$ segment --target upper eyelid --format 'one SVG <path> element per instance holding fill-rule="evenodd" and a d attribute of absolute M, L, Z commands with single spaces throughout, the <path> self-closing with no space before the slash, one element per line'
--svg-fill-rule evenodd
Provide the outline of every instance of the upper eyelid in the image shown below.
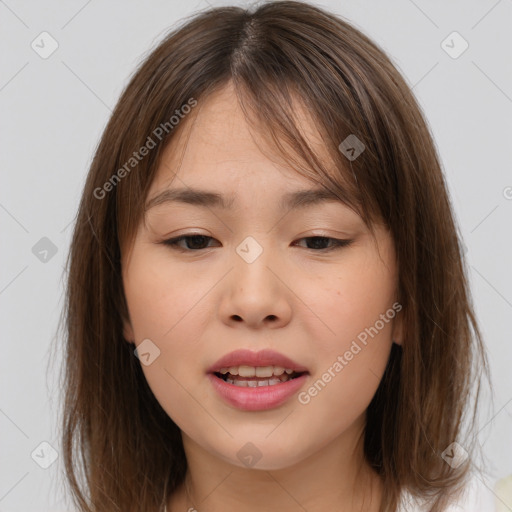
<path fill-rule="evenodd" d="M 162 242 L 175 241 L 183 239 L 191 238 L 196 237 L 203 237 L 211 239 L 216 241 L 215 237 L 201 233 L 186 233 L 172 237 L 163 239 Z M 324 238 L 342 241 L 345 240 L 349 240 L 349 238 L 340 238 L 332 236 L 325 234 L 312 234 L 310 235 L 304 235 L 297 238 L 296 240 L 307 238 Z"/>

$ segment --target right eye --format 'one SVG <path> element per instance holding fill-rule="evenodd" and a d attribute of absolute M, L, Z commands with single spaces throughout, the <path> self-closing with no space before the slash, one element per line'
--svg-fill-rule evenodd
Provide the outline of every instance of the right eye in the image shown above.
<path fill-rule="evenodd" d="M 196 251 L 204 249 L 209 247 L 204 247 L 205 243 L 209 240 L 215 240 L 215 238 L 204 235 L 196 234 L 180 235 L 180 236 L 162 241 L 161 243 L 175 249 L 185 252 Z M 187 242 L 186 243 L 186 248 L 178 244 L 183 241 Z"/>

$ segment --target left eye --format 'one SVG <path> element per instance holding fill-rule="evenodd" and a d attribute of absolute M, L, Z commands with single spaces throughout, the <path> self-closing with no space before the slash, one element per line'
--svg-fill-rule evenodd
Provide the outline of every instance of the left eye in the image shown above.
<path fill-rule="evenodd" d="M 174 249 L 185 251 L 198 251 L 207 248 L 208 240 L 215 240 L 214 238 L 204 235 L 183 235 L 163 241 L 162 243 L 169 246 Z M 310 237 L 305 237 L 299 240 L 313 241 L 312 242 L 313 247 L 305 247 L 312 250 L 328 252 L 335 249 L 349 246 L 354 241 L 320 236 L 312 236 Z M 325 242 L 332 242 L 331 247 L 323 247 Z M 186 241 L 186 247 L 179 245 L 181 241 Z"/>
<path fill-rule="evenodd" d="M 349 246 L 352 242 L 352 240 L 340 239 L 333 238 L 329 237 L 317 236 L 310 237 L 305 237 L 299 240 L 308 240 L 313 241 L 313 247 L 306 247 L 310 249 L 317 250 L 328 251 L 343 247 Z M 332 242 L 332 247 L 322 247 L 325 243 L 330 241 Z"/>

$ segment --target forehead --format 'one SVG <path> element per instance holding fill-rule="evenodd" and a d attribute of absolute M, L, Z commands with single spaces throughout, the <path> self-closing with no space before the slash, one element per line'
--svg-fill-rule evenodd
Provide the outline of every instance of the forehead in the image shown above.
<path fill-rule="evenodd" d="M 271 142 L 262 124 L 255 121 L 255 117 L 242 109 L 235 91 L 231 83 L 199 102 L 193 112 L 182 121 L 182 125 L 163 152 L 156 174 L 148 195 L 174 182 L 176 186 L 183 185 L 179 179 L 198 184 L 236 185 L 243 179 L 258 177 L 269 182 L 271 177 L 274 186 L 280 181 L 288 186 L 305 187 L 314 183 L 294 170 L 295 162 L 291 162 L 289 156 L 295 153 L 285 141 L 279 140 L 285 149 L 286 156 Z M 302 135 L 315 152 L 323 161 L 329 165 L 324 145 L 315 125 L 300 102 L 295 99 L 294 116 Z"/>

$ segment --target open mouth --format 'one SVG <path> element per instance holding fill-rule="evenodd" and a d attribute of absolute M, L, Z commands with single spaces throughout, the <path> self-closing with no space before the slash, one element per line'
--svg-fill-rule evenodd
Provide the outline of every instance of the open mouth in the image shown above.
<path fill-rule="evenodd" d="M 223 368 L 219 371 L 214 373 L 215 376 L 223 381 L 238 387 L 252 387 L 273 386 L 281 384 L 297 378 L 309 372 L 297 372 L 293 370 L 275 366 L 257 367 L 240 366 L 240 367 Z"/>
<path fill-rule="evenodd" d="M 285 404 L 305 384 L 310 373 L 308 369 L 286 357 L 271 351 L 261 351 L 255 356 L 246 351 L 234 352 L 220 360 L 207 370 L 207 375 L 214 389 L 225 402 L 236 409 L 247 411 L 262 411 L 277 408 Z M 244 361 L 239 362 L 243 357 Z"/>

